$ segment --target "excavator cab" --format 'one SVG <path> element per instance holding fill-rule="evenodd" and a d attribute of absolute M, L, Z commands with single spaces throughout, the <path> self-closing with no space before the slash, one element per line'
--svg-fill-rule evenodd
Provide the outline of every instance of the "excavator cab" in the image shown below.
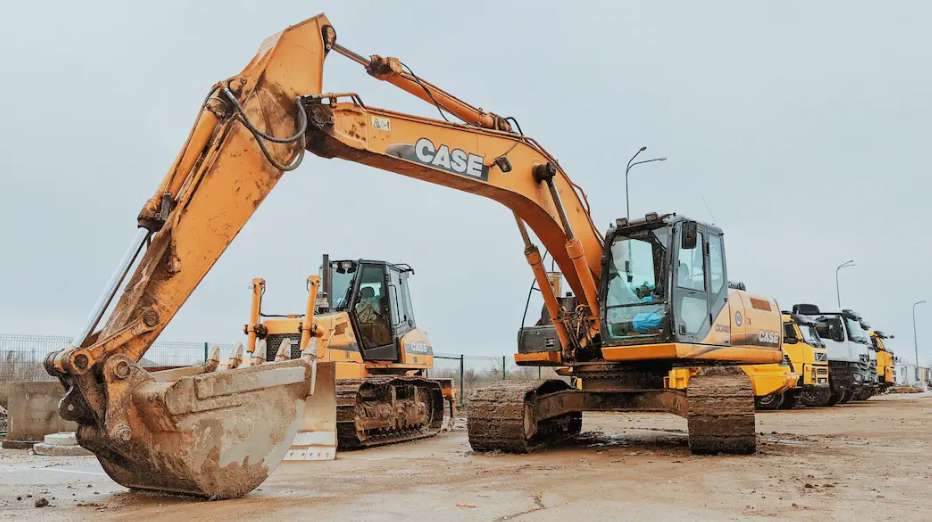
<path fill-rule="evenodd" d="M 399 362 L 401 358 L 401 337 L 416 327 L 411 303 L 408 279 L 414 270 L 408 265 L 369 260 L 344 260 L 330 261 L 326 258 L 321 270 L 325 297 L 318 305 L 319 312 L 331 312 L 344 311 L 348 313 L 353 328 L 358 334 L 359 349 L 363 360 Z M 333 299 L 332 306 L 327 299 Z"/>
<path fill-rule="evenodd" d="M 674 215 L 647 214 L 644 219 L 632 221 L 621 219 L 608 232 L 603 269 L 606 274 L 601 291 L 604 314 L 602 333 L 602 346 L 629 346 L 659 343 L 697 343 L 730 344 L 731 338 L 716 335 L 730 331 L 731 327 L 713 328 L 720 323 L 729 324 L 730 318 L 722 313 L 726 307 L 729 292 L 722 231 L 717 227 Z M 768 345 L 778 346 L 772 336 Z M 736 327 L 742 327 L 739 313 Z"/>
<path fill-rule="evenodd" d="M 721 229 L 674 215 L 648 214 L 644 219 L 631 222 L 621 218 L 609 232 L 604 267 L 606 275 L 602 289 L 604 314 L 603 345 L 630 345 L 661 342 L 702 342 L 708 336 L 716 318 L 725 306 L 728 290 Z"/>

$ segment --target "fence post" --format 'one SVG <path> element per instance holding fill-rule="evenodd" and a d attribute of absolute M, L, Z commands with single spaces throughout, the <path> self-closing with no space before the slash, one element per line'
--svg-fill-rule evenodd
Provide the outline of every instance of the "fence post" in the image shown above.
<path fill-rule="evenodd" d="M 208 342 L 205 341 L 203 344 L 204 356 L 204 362 L 206 363 L 208 359 Z"/>
<path fill-rule="evenodd" d="M 460 404 L 461 406 L 465 404 L 464 385 L 464 354 L 461 353 L 459 359 L 459 376 L 460 398 Z"/>
<path fill-rule="evenodd" d="M 504 354 L 502 357 L 502 380 L 506 380 L 506 357 Z"/>

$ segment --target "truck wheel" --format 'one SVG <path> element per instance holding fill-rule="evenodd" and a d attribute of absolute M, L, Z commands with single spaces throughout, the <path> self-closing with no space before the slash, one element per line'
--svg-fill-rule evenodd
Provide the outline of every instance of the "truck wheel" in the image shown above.
<path fill-rule="evenodd" d="M 844 397 L 846 393 L 845 388 L 832 388 L 832 390 L 828 401 L 826 405 L 829 406 L 833 406 L 839 403 Z"/>
<path fill-rule="evenodd" d="M 762 410 L 774 410 L 779 409 L 784 402 L 784 393 L 775 393 L 759 397 L 755 397 L 755 408 Z"/>
<path fill-rule="evenodd" d="M 854 395 L 858 390 L 855 388 L 847 388 L 843 393 L 838 402 L 840 404 L 845 404 L 851 401 Z"/>

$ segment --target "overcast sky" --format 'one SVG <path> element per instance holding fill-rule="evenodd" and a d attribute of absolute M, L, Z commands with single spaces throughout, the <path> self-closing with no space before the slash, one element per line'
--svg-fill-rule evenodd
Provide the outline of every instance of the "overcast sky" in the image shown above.
<path fill-rule="evenodd" d="M 134 232 L 136 214 L 174 159 L 209 85 L 242 69 L 265 37 L 321 11 L 328 13 L 342 44 L 361 53 L 399 56 L 422 76 L 475 104 L 519 119 L 525 132 L 539 140 L 587 192 L 600 230 L 624 213 L 624 165 L 641 144 L 670 161 L 639 166 L 631 178 L 632 215 L 672 210 L 724 228 L 730 280 L 743 280 L 752 292 L 774 296 L 785 309 L 800 301 L 835 307 L 835 265 L 852 258 L 858 266 L 841 272 L 842 305 L 858 310 L 876 327 L 896 333 L 893 349 L 913 359 L 911 303 L 932 296 L 932 245 L 929 167 L 932 109 L 932 4 L 925 2 L 735 2 L 555 2 L 200 2 L 17 2 L 6 5 L 0 23 L 3 81 L 0 90 L 0 268 L 5 280 L 0 298 L 0 332 L 71 335 L 78 329 Z M 267 311 L 301 312 L 307 275 L 316 271 L 324 251 L 338 258 L 379 258 L 414 265 L 413 297 L 418 324 L 427 329 L 437 351 L 473 354 L 511 354 L 531 276 L 510 211 L 494 202 L 343 161 L 308 157 L 298 170 L 287 174 L 181 311 L 161 339 L 236 342 L 249 313 L 249 279 L 260 274 L 268 280 Z M 358 66 L 334 54 L 326 63 L 324 90 L 359 92 L 366 104 L 434 116 L 435 109 L 369 76 Z M 922 359 L 932 359 L 932 304 L 918 310 Z"/>

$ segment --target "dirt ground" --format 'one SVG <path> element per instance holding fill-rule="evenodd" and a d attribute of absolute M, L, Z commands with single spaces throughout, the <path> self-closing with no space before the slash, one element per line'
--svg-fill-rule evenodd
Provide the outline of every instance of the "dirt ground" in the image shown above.
<path fill-rule="evenodd" d="M 668 520 L 691 519 L 732 520 L 932 520 L 932 393 L 877 397 L 866 402 L 821 409 L 767 412 L 758 415 L 761 449 L 756 456 L 691 456 L 687 447 L 684 419 L 661 414 L 585 414 L 582 438 L 569 445 L 524 456 L 471 453 L 463 427 L 426 441 L 340 454 L 336 462 L 284 463 L 259 489 L 242 499 L 211 502 L 179 497 L 131 493 L 109 480 L 92 457 L 64 458 L 38 457 L 22 451 L 0 450 L 0 519 L 90 519 L 185 520 L 284 519 L 341 520 Z M 48 499 L 49 507 L 34 507 L 39 498 Z"/>

